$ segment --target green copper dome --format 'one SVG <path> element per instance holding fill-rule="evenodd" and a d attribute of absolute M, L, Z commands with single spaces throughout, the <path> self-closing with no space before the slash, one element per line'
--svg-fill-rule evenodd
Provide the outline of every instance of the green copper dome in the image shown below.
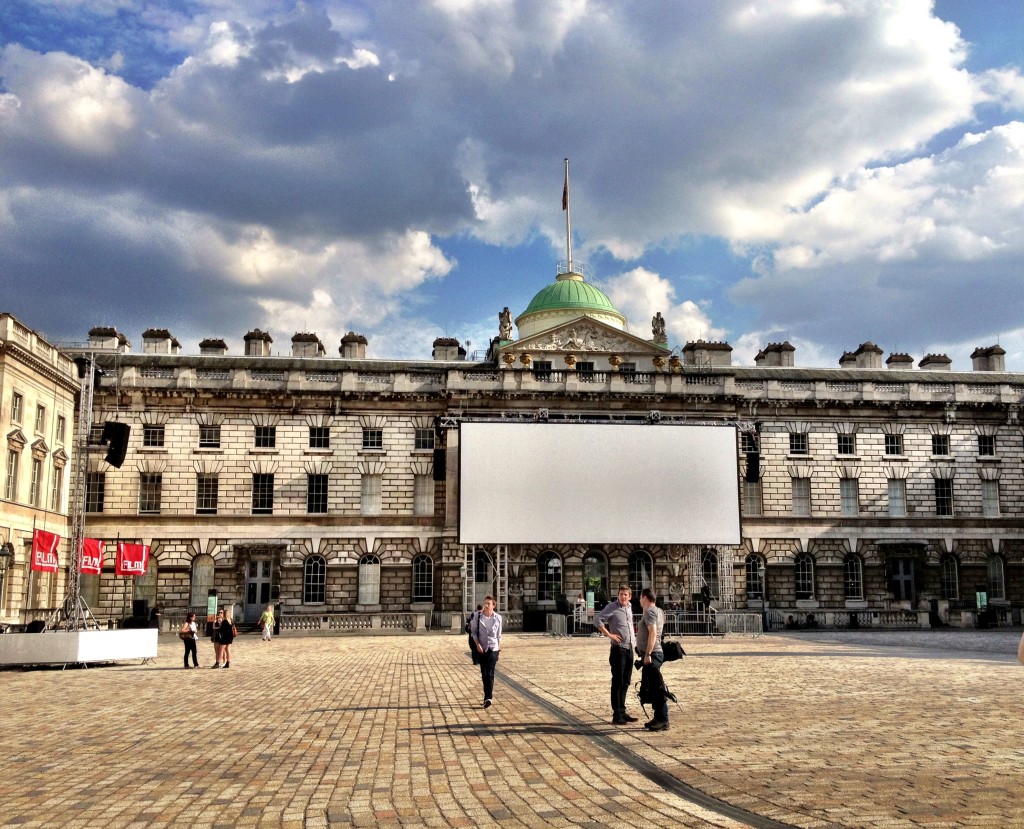
<path fill-rule="evenodd" d="M 555 282 L 546 286 L 536 294 L 524 312 L 517 317 L 516 322 L 521 337 L 529 336 L 540 331 L 585 315 L 595 318 L 622 330 L 625 324 L 625 319 L 602 291 L 586 282 L 581 274 L 573 272 L 558 273 Z"/>

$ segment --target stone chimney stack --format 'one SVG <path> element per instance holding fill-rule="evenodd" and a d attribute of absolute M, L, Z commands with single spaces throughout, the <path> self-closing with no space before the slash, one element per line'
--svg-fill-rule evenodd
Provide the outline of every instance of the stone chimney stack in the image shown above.
<path fill-rule="evenodd" d="M 432 358 L 437 361 L 452 361 L 465 360 L 467 353 L 456 338 L 444 337 L 438 337 L 433 342 Z"/>
<path fill-rule="evenodd" d="M 922 358 L 918 365 L 922 370 L 941 371 L 950 371 L 952 361 L 948 356 L 940 354 L 929 354 Z"/>
<path fill-rule="evenodd" d="M 973 371 L 1005 372 L 1005 350 L 998 345 L 987 347 L 977 347 L 971 355 Z"/>
<path fill-rule="evenodd" d="M 202 340 L 199 344 L 201 356 L 225 356 L 228 350 L 226 342 L 222 339 L 208 339 Z"/>
<path fill-rule="evenodd" d="M 879 369 L 882 367 L 882 358 L 883 350 L 872 342 L 869 341 L 861 344 L 853 354 L 856 360 L 856 368 Z"/>
<path fill-rule="evenodd" d="M 339 350 L 340 356 L 344 359 L 365 359 L 368 341 L 365 336 L 350 331 L 341 338 Z"/>
<path fill-rule="evenodd" d="M 130 343 L 124 335 L 118 332 L 116 328 L 99 326 L 92 328 L 89 332 L 89 346 L 92 348 L 108 349 L 120 353 L 128 353 L 131 347 Z"/>
<path fill-rule="evenodd" d="M 793 367 L 795 363 L 794 357 L 796 349 L 787 341 L 780 343 L 770 343 L 761 351 L 755 356 L 755 365 L 767 367 Z"/>
<path fill-rule="evenodd" d="M 318 336 L 314 333 L 297 332 L 291 339 L 293 357 L 325 357 L 326 351 Z"/>
<path fill-rule="evenodd" d="M 732 347 L 727 342 L 708 342 L 700 340 L 686 343 L 682 351 L 684 365 L 693 365 L 709 367 L 731 366 L 731 359 Z"/>
<path fill-rule="evenodd" d="M 273 340 L 269 333 L 261 331 L 257 328 L 249 332 L 244 336 L 245 348 L 245 356 L 260 357 L 264 357 L 271 356 L 271 347 Z"/>
<path fill-rule="evenodd" d="M 153 328 L 145 330 L 142 335 L 143 343 L 143 354 L 178 354 L 181 349 L 180 343 L 173 337 L 167 329 L 158 329 Z"/>
<path fill-rule="evenodd" d="M 886 362 L 887 368 L 891 370 L 909 370 L 913 369 L 913 358 L 909 355 L 905 353 L 891 353 Z"/>

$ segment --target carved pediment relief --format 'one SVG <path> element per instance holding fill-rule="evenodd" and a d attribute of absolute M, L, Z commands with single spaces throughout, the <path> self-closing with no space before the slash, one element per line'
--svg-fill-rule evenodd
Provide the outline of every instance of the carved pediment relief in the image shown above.
<path fill-rule="evenodd" d="M 648 342 L 587 319 L 581 319 L 512 344 L 502 351 L 526 352 L 639 353 L 662 353 Z"/>
<path fill-rule="evenodd" d="M 40 460 L 46 459 L 45 458 L 49 452 L 48 447 L 44 440 L 40 438 L 34 441 L 31 447 L 31 451 L 33 458 Z"/>
<path fill-rule="evenodd" d="M 10 448 L 18 452 L 20 452 L 28 442 L 23 432 L 20 429 L 16 428 L 7 434 L 7 440 Z"/>

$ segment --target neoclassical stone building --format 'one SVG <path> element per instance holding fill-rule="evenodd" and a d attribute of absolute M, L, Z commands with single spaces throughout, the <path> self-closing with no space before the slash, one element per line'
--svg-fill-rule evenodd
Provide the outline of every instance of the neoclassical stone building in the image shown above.
<path fill-rule="evenodd" d="M 274 356 L 272 335 L 256 329 L 245 336 L 245 354 L 231 355 L 221 339 L 203 340 L 199 355 L 184 354 L 170 331 L 144 331 L 140 352 L 116 329 L 92 329 L 89 350 L 104 371 L 95 395 L 94 429 L 113 419 L 131 425 L 126 463 L 117 470 L 92 453 L 87 473 L 87 535 L 151 544 L 151 569 L 137 584 L 109 575 L 83 579 L 83 595 L 100 618 L 125 616 L 136 596 L 173 610 L 205 606 L 209 589 L 248 621 L 269 601 L 291 616 L 461 610 L 488 592 L 497 592 L 513 617 L 566 609 L 582 591 L 603 599 L 621 582 L 652 587 L 668 602 L 685 606 L 706 586 L 717 608 L 756 610 L 771 622 L 812 613 L 825 624 L 884 624 L 909 611 L 956 624 L 973 624 L 979 594 L 1005 623 L 1024 599 L 1024 444 L 1019 420 L 1024 374 L 1006 372 L 1000 347 L 978 348 L 970 370 L 955 370 L 942 354 L 914 360 L 865 342 L 829 368 L 801 368 L 790 344 L 767 344 L 752 367 L 733 366 L 727 343 L 694 342 L 670 352 L 660 314 L 638 335 L 601 291 L 564 268 L 516 318 L 504 308 L 485 360 L 470 360 L 456 339 L 438 339 L 428 361 L 367 359 L 367 339 L 350 332 L 332 357 L 315 333 L 295 333 L 286 356 Z M 734 546 L 693 545 L 682 529 L 676 545 L 574 544 L 465 547 L 458 542 L 459 423 L 468 419 L 738 424 L 735 471 L 741 486 L 742 540 Z"/>

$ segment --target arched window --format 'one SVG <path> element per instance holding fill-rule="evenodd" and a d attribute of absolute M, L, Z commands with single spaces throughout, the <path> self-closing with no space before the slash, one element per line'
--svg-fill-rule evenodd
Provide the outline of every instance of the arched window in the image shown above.
<path fill-rule="evenodd" d="M 940 562 L 940 595 L 942 599 L 953 600 L 959 599 L 959 564 L 957 559 L 951 555 L 944 555 Z"/>
<path fill-rule="evenodd" d="M 363 556 L 360 560 L 358 568 L 358 603 L 364 605 L 374 605 L 379 604 L 380 594 L 380 584 L 381 570 L 379 558 L 371 553 Z"/>
<path fill-rule="evenodd" d="M 844 560 L 844 598 L 848 600 L 862 600 L 864 597 L 863 584 L 863 563 L 860 557 L 854 554 L 849 554 Z"/>
<path fill-rule="evenodd" d="M 764 559 L 760 555 L 750 554 L 745 559 L 746 592 L 748 600 L 764 600 L 766 568 Z"/>
<path fill-rule="evenodd" d="M 590 551 L 584 556 L 582 564 L 583 574 L 583 588 L 585 595 L 592 592 L 595 598 L 595 607 L 600 608 L 609 601 L 608 583 L 608 567 L 607 560 L 602 552 Z"/>
<path fill-rule="evenodd" d="M 134 578 L 134 599 L 146 599 L 151 610 L 158 605 L 158 563 L 155 557 L 150 554 L 145 575 Z"/>
<path fill-rule="evenodd" d="M 988 598 L 991 600 L 1005 600 L 1004 561 L 999 555 L 993 555 L 988 557 L 987 566 L 987 576 Z"/>
<path fill-rule="evenodd" d="M 639 550 L 631 554 L 628 561 L 629 571 L 629 583 L 634 597 L 638 600 L 641 592 L 645 588 L 653 588 L 653 559 L 647 551 Z"/>
<path fill-rule="evenodd" d="M 705 548 L 702 552 L 702 573 L 704 584 L 708 587 L 712 599 L 716 600 L 720 599 L 719 585 L 719 560 L 717 551 L 712 548 Z"/>
<path fill-rule="evenodd" d="M 326 570 L 326 562 L 323 556 L 313 555 L 306 559 L 304 565 L 303 588 L 303 604 L 323 604 L 325 600 Z"/>
<path fill-rule="evenodd" d="M 412 567 L 413 571 L 413 589 L 412 602 L 431 602 L 433 598 L 433 562 L 430 556 L 421 554 L 414 558 Z"/>
<path fill-rule="evenodd" d="M 795 557 L 794 570 L 796 600 L 809 600 L 814 598 L 814 561 L 808 553 L 800 553 Z"/>
<path fill-rule="evenodd" d="M 541 553 L 537 560 L 537 592 L 538 601 L 555 602 L 562 593 L 562 560 L 554 551 L 548 550 Z"/>
<path fill-rule="evenodd" d="M 191 568 L 191 587 L 190 606 L 206 608 L 210 589 L 214 589 L 215 564 L 212 556 L 205 554 L 194 557 Z"/>

